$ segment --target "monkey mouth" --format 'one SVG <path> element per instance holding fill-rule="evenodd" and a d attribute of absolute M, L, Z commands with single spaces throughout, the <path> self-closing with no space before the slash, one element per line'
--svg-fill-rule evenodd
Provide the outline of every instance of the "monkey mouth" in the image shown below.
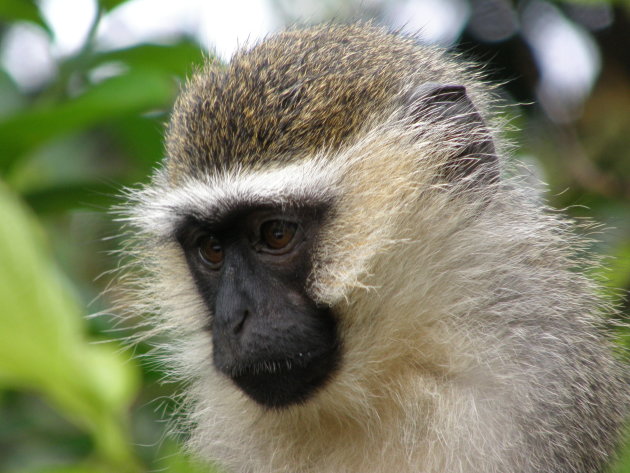
<path fill-rule="evenodd" d="M 277 359 L 262 359 L 247 363 L 238 363 L 228 368 L 219 369 L 231 379 L 243 392 L 260 405 L 270 408 L 280 408 L 304 402 L 320 388 L 330 378 L 338 363 L 338 349 L 335 347 L 323 353 L 301 352 L 289 358 Z"/>
<path fill-rule="evenodd" d="M 304 368 L 308 363 L 312 355 L 309 351 L 305 353 L 299 353 L 296 358 L 292 358 L 260 360 L 249 364 L 238 364 L 231 368 L 227 374 L 232 378 L 251 375 L 273 375 L 287 373 L 295 369 Z"/>

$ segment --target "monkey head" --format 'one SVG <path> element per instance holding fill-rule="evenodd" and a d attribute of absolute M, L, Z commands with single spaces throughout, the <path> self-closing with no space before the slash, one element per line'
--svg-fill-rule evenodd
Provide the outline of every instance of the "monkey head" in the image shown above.
<path fill-rule="evenodd" d="M 464 72 L 465 65 L 442 61 L 440 51 L 420 48 L 412 38 L 391 35 L 375 27 L 355 26 L 285 32 L 235 56 L 228 65 L 210 63 L 187 83 L 175 106 L 167 134 L 167 158 L 149 186 L 135 196 L 130 218 L 142 233 L 145 266 L 153 271 L 155 284 L 143 288 L 168 327 L 181 334 L 197 332 L 195 353 L 204 348 L 214 370 L 260 406 L 278 408 L 307 402 L 343 370 L 346 354 L 367 352 L 356 345 L 371 344 L 374 329 L 389 327 L 378 320 L 381 307 L 396 307 L 396 292 L 410 284 L 398 267 L 410 264 L 406 242 L 419 240 L 423 230 L 417 212 L 426 199 L 451 199 L 455 187 L 463 194 L 495 185 L 499 174 L 492 135 L 483 111 L 475 102 L 487 102 L 486 92 Z M 395 339 L 415 327 L 399 323 L 395 334 L 380 333 Z M 183 348 L 178 354 L 187 373 L 199 360 L 189 361 Z"/>

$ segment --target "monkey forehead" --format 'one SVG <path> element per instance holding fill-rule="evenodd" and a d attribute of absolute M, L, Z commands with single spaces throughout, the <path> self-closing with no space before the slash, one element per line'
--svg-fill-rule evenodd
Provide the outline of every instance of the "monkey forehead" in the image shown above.
<path fill-rule="evenodd" d="M 298 207 L 329 205 L 334 201 L 341 172 L 339 167 L 315 159 L 261 172 L 245 168 L 230 170 L 220 173 L 189 178 L 179 186 L 172 186 L 165 174 L 157 175 L 153 185 L 136 194 L 128 219 L 148 233 L 159 238 L 171 238 L 189 216 L 211 223 L 220 221 L 236 209 L 261 206 Z"/>
<path fill-rule="evenodd" d="M 190 80 L 175 104 L 166 138 L 167 158 L 166 165 L 170 178 L 174 183 L 192 174 L 234 167 L 294 162 L 309 157 L 322 150 L 336 151 L 392 111 L 403 89 L 412 83 L 454 81 L 458 68 L 444 59 L 439 50 L 420 46 L 414 38 L 388 32 L 382 28 L 359 24 L 342 26 L 323 26 L 280 33 L 251 48 L 239 51 L 226 66 L 211 62 Z"/>

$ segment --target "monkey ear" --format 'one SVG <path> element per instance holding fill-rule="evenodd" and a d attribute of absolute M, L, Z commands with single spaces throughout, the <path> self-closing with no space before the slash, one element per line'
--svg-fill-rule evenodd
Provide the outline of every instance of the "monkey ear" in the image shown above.
<path fill-rule="evenodd" d="M 429 128 L 433 124 L 445 130 L 446 136 L 442 138 L 454 144 L 453 153 L 444 168 L 444 177 L 450 181 L 458 181 L 469 176 L 473 177 L 474 181 L 480 183 L 493 183 L 499 180 L 499 164 L 491 134 L 482 117 L 467 94 L 465 86 L 459 85 L 432 83 L 425 83 L 412 90 L 408 97 L 408 112 L 412 123 L 424 122 Z"/>

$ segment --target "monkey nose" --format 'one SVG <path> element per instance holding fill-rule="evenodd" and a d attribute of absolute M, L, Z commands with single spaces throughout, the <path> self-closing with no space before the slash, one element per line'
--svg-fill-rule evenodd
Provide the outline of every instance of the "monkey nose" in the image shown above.
<path fill-rule="evenodd" d="M 213 355 L 215 363 L 220 370 L 227 373 L 234 366 L 235 362 L 243 356 L 243 347 L 245 333 L 247 332 L 247 322 L 252 312 L 248 309 L 242 309 L 228 314 L 222 314 L 215 318 L 213 322 L 212 338 L 213 344 Z"/>
<path fill-rule="evenodd" d="M 235 317 L 232 323 L 231 330 L 233 334 L 237 336 L 241 334 L 245 325 L 246 320 L 249 318 L 250 312 L 247 308 L 241 312 L 240 317 Z"/>
<path fill-rule="evenodd" d="M 254 314 L 251 305 L 244 301 L 233 298 L 223 299 L 222 303 L 215 306 L 213 320 L 213 330 L 229 338 L 236 340 L 240 339 L 247 329 L 248 321 Z"/>
<path fill-rule="evenodd" d="M 235 310 L 228 315 L 219 316 L 214 320 L 215 330 L 219 331 L 229 338 L 236 340 L 240 339 L 246 331 L 247 326 L 247 322 L 252 314 L 251 310 L 248 308 L 242 308 L 239 310 Z"/>

